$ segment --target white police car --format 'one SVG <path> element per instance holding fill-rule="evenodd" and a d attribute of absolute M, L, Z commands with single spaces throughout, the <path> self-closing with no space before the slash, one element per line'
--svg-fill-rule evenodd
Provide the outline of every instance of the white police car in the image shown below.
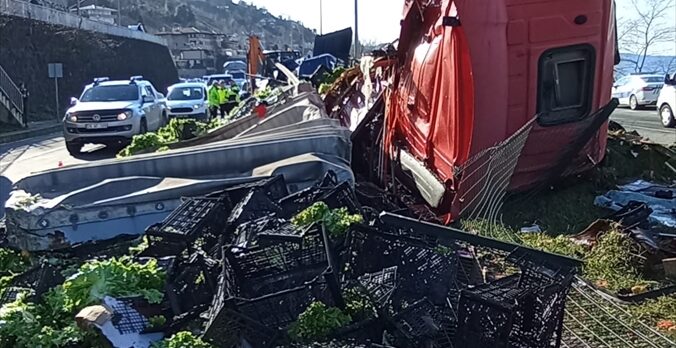
<path fill-rule="evenodd" d="M 172 85 L 168 88 L 168 92 L 166 100 L 169 118 L 193 118 L 202 121 L 209 121 L 208 105 L 207 101 L 208 97 L 206 84 L 202 82 L 184 82 Z"/>
<path fill-rule="evenodd" d="M 658 97 L 664 81 L 664 76 L 655 74 L 633 74 L 621 78 L 614 83 L 612 90 L 612 97 L 618 98 L 620 105 L 628 106 L 633 110 L 649 105 L 656 105 Z"/>
<path fill-rule="evenodd" d="M 96 78 L 92 84 L 87 85 L 79 99 L 71 98 L 71 106 L 67 111 L 63 119 L 65 140 L 68 151 L 72 154 L 78 154 L 84 143 L 99 143 L 108 144 L 129 142 L 134 135 L 156 130 L 167 123 L 167 114 L 164 96 L 156 91 L 153 85 L 141 76 L 135 76 L 127 80 L 111 81 L 107 78 Z"/>

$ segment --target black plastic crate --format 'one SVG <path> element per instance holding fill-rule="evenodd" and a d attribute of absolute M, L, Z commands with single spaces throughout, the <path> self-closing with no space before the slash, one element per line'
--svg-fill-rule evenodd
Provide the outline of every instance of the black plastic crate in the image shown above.
<path fill-rule="evenodd" d="M 377 272 L 384 269 L 396 266 L 399 284 L 392 297 L 394 307 L 400 307 L 405 300 L 415 300 L 426 297 L 435 304 L 445 304 L 452 290 L 457 287 L 455 280 L 458 266 L 456 253 L 444 253 L 419 240 L 408 238 L 404 236 L 381 233 L 371 228 L 361 225 L 352 225 L 347 240 L 347 248 L 342 269 L 345 273 L 345 277 L 353 279 L 364 274 Z"/>
<path fill-rule="evenodd" d="M 227 197 L 228 199 L 233 205 L 240 201 L 252 190 L 258 190 L 267 194 L 274 201 L 278 200 L 288 195 L 288 190 L 283 176 L 280 175 L 245 183 L 234 185 L 221 191 L 218 191 L 208 195 L 210 197 Z"/>
<path fill-rule="evenodd" d="M 24 292 L 28 292 L 30 297 L 38 298 L 48 291 L 52 288 L 64 282 L 65 278 L 61 273 L 61 268 L 44 261 L 39 265 L 18 275 L 14 276 L 3 293 L 0 299 L 0 305 L 14 301 L 19 293 Z"/>
<path fill-rule="evenodd" d="M 395 339 L 395 346 L 404 348 L 406 347 L 413 348 L 430 346 L 439 333 L 442 327 L 443 317 L 438 308 L 433 305 L 428 299 L 424 298 L 409 305 L 394 316 L 391 320 L 395 329 L 392 332 Z"/>
<path fill-rule="evenodd" d="M 227 220 L 227 234 L 235 233 L 234 232 L 239 225 L 254 220 L 265 217 L 271 214 L 277 214 L 281 213 L 281 209 L 279 205 L 264 191 L 259 189 L 251 189 L 235 206 Z M 231 239 L 226 242 L 231 242 Z"/>
<path fill-rule="evenodd" d="M 222 199 L 201 197 L 199 198 L 186 198 L 157 228 L 149 230 L 146 234 L 157 235 L 178 241 L 185 241 L 189 242 L 193 241 L 207 229 L 216 234 L 220 234 L 225 226 L 223 218 L 227 213 L 228 208 Z"/>
<path fill-rule="evenodd" d="M 295 287 L 315 278 L 328 267 L 328 260 L 325 247 L 319 235 L 314 234 L 305 236 L 301 244 L 291 243 L 282 243 L 270 246 L 255 248 L 241 252 L 234 250 L 231 245 L 224 248 L 223 275 L 228 281 L 226 283 L 229 296 L 249 298 L 261 296 L 284 289 Z"/>
<path fill-rule="evenodd" d="M 0 307 L 6 304 L 10 303 L 14 301 L 22 294 L 26 294 L 30 298 L 35 297 L 35 292 L 32 288 L 18 287 L 9 286 L 3 289 L 0 289 Z"/>
<path fill-rule="evenodd" d="M 290 219 L 297 214 L 314 203 L 318 201 L 320 197 L 330 191 L 332 187 L 320 187 L 315 186 L 302 190 L 287 196 L 279 200 L 279 204 L 282 209 L 280 216 L 286 219 Z"/>
<path fill-rule="evenodd" d="M 359 277 L 357 281 L 369 294 L 376 305 L 383 309 L 386 306 L 397 287 L 398 282 L 397 273 L 397 267 L 393 266 L 374 273 L 365 274 Z"/>
<path fill-rule="evenodd" d="M 146 248 L 139 252 L 137 256 L 143 258 L 143 257 L 154 258 L 161 258 L 174 256 L 179 254 L 189 246 L 189 240 L 185 239 L 177 238 L 173 236 L 161 233 L 160 230 L 162 223 L 158 223 L 150 226 L 146 229 L 144 238 L 147 240 L 147 244 Z"/>
<path fill-rule="evenodd" d="M 301 244 L 305 235 L 311 229 L 304 227 L 299 227 L 295 226 L 288 221 L 284 219 L 277 218 L 275 214 L 271 214 L 239 225 L 235 231 L 233 245 L 239 249 L 246 250 L 257 246 L 262 247 L 270 246 L 280 243 L 292 243 Z"/>
<path fill-rule="evenodd" d="M 210 319 L 204 334 L 205 338 L 216 343 L 221 347 L 231 347 L 230 343 L 246 340 L 253 347 L 269 347 L 274 345 L 277 339 L 286 336 L 288 327 L 303 313 L 312 302 L 319 301 L 333 307 L 334 299 L 325 283 L 321 277 L 300 287 L 276 292 L 261 297 L 249 299 L 235 298 L 229 298 L 224 285 L 214 299 L 214 303 L 209 314 Z"/>
<path fill-rule="evenodd" d="M 567 294 L 573 277 L 573 273 L 565 274 L 553 271 L 545 272 L 525 265 L 520 274 L 514 274 L 490 283 L 463 290 L 458 304 L 458 325 L 455 345 L 470 347 L 482 347 L 486 346 L 503 347 L 543 348 L 555 346 L 555 337 L 563 325 L 563 313 Z"/>
<path fill-rule="evenodd" d="M 345 207 L 351 213 L 360 213 L 360 207 L 353 188 L 348 182 L 344 182 L 329 190 L 318 198 L 317 200 L 326 203 L 330 209 L 335 209 Z"/>
<path fill-rule="evenodd" d="M 174 316 L 188 312 L 192 309 L 201 305 L 210 303 L 217 291 L 218 279 L 221 272 L 220 263 L 216 260 L 211 259 L 202 252 L 195 252 L 189 256 L 186 260 L 179 261 L 168 274 L 168 278 L 165 288 L 165 294 L 171 307 Z"/>

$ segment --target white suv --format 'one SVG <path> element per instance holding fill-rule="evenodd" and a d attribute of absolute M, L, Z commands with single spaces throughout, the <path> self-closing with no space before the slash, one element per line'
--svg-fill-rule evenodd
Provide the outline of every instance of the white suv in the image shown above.
<path fill-rule="evenodd" d="M 676 118 L 675 114 L 676 108 L 676 73 L 670 78 L 668 74 L 667 74 L 664 80 L 664 84 L 657 101 L 657 109 L 663 126 L 668 128 L 672 127 L 676 127 Z"/>
<path fill-rule="evenodd" d="M 127 80 L 111 81 L 107 78 L 96 78 L 93 83 L 86 86 L 79 100 L 75 98 L 71 98 L 71 106 L 67 111 L 63 120 L 64 128 L 64 134 L 67 150 L 74 155 L 79 153 L 83 143 L 101 143 L 105 144 L 126 143 L 130 141 L 134 135 L 142 134 L 148 131 L 155 131 L 167 123 L 167 112 L 164 96 L 156 91 L 153 85 L 141 76 L 135 76 Z"/>
<path fill-rule="evenodd" d="M 614 83 L 612 90 L 612 97 L 618 98 L 620 105 L 624 105 L 628 106 L 633 110 L 649 105 L 656 105 L 657 98 L 663 85 L 664 78 L 662 75 L 648 74 L 636 74 L 622 77 Z"/>

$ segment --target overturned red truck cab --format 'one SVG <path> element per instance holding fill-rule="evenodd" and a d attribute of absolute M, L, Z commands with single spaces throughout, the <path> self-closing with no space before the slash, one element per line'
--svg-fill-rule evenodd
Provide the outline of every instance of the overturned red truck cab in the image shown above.
<path fill-rule="evenodd" d="M 406 0 L 396 61 L 392 71 L 391 87 L 385 97 L 383 149 L 390 160 L 412 179 L 426 202 L 451 220 L 470 211 L 484 210 L 483 215 L 496 207 L 492 200 L 501 199 L 504 192 L 527 189 L 557 177 L 586 170 L 600 162 L 605 154 L 608 116 L 616 106 L 610 95 L 614 66 L 619 60 L 616 45 L 614 4 L 612 0 L 496 0 L 492 1 L 448 0 Z"/>

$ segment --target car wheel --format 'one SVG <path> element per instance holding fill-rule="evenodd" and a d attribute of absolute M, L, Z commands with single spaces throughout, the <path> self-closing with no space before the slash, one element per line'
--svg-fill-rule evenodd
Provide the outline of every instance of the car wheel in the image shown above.
<path fill-rule="evenodd" d="M 144 134 L 148 132 L 148 129 L 147 122 L 145 118 L 144 118 L 142 119 L 141 120 L 140 129 L 139 134 Z"/>
<path fill-rule="evenodd" d="M 664 127 L 671 128 L 676 126 L 676 118 L 671 107 L 667 104 L 663 104 L 659 110 L 659 112 L 662 124 Z"/>
<path fill-rule="evenodd" d="M 66 148 L 70 155 L 74 157 L 75 157 L 81 153 L 82 144 L 78 142 L 66 142 Z"/>
<path fill-rule="evenodd" d="M 166 112 L 163 112 L 162 117 L 162 126 L 165 126 L 169 124 L 169 120 L 168 116 Z"/>
<path fill-rule="evenodd" d="M 631 95 L 630 97 L 629 104 L 631 110 L 636 110 L 640 108 L 640 106 L 638 103 L 638 101 L 635 95 Z"/>

